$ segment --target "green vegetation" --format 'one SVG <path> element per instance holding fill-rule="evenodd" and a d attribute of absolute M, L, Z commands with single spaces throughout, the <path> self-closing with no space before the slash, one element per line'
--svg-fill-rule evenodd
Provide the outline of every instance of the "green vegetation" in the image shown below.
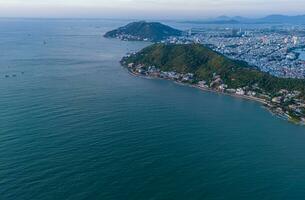
<path fill-rule="evenodd" d="M 123 59 L 124 63 L 133 63 L 136 65 L 154 66 L 163 71 L 172 71 L 180 73 L 193 73 L 198 81 L 201 80 L 211 81 L 215 74 L 220 75 L 225 84 L 229 85 L 229 88 L 235 88 L 251 86 L 255 84 L 265 92 L 272 94 L 276 94 L 279 90 L 284 89 L 291 91 L 296 90 L 301 91 L 303 99 L 305 92 L 305 80 L 295 79 L 288 79 L 275 77 L 267 73 L 262 72 L 246 64 L 247 63 L 232 60 L 220 54 L 215 52 L 210 49 L 199 44 L 178 45 L 176 44 L 154 44 L 133 55 L 130 56 Z"/>
<path fill-rule="evenodd" d="M 113 38 L 118 38 L 126 40 L 138 40 L 140 41 L 145 40 L 154 41 L 152 42 L 160 41 L 167 38 L 171 36 L 180 36 L 182 33 L 182 31 L 175 29 L 163 24 L 156 22 L 149 22 L 141 21 L 139 22 L 134 22 L 127 25 L 106 33 L 104 37 Z"/>

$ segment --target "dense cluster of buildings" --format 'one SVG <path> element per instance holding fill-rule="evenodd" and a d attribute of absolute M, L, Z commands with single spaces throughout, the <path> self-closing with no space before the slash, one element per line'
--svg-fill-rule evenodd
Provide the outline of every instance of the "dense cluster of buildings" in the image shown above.
<path fill-rule="evenodd" d="M 214 50 L 231 58 L 237 60 L 245 61 L 249 64 L 258 68 L 262 71 L 267 72 L 278 77 L 293 78 L 305 78 L 305 61 L 299 58 L 299 53 L 293 50 L 305 48 L 305 34 L 299 34 L 291 35 L 292 32 L 280 30 L 251 30 L 245 31 L 233 29 L 224 29 L 216 30 L 207 30 L 195 32 L 190 32 L 179 38 L 173 37 L 163 42 L 176 43 L 188 43 L 193 42 L 205 44 Z"/>
<path fill-rule="evenodd" d="M 150 41 L 150 39 L 149 38 L 141 37 L 142 36 L 137 36 L 129 34 L 117 34 L 113 37 L 115 38 L 123 41 Z"/>

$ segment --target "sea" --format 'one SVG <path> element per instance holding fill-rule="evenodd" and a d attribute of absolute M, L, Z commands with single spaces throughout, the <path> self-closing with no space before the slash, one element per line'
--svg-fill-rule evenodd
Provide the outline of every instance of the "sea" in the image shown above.
<path fill-rule="evenodd" d="M 111 200 L 184 200 L 189 199 L 228 200 L 274 199 L 281 200 L 305 199 L 305 127 L 292 124 L 273 115 L 264 108 L 259 103 L 243 99 L 206 92 L 164 80 L 147 79 L 133 76 L 119 64 L 119 59 L 128 52 L 137 51 L 151 44 L 143 42 L 126 42 L 102 37 L 105 32 L 127 23 L 123 20 L 93 19 L 0 19 L 0 200 L 83 200 L 88 199 Z M 175 23 L 175 27 L 179 28 L 179 24 Z"/>

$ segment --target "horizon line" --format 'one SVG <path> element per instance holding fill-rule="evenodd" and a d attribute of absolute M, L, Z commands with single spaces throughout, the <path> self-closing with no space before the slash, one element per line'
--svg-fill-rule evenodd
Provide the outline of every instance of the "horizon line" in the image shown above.
<path fill-rule="evenodd" d="M 43 17 L 27 17 L 29 16 L 20 17 L 16 16 L 16 17 L 11 16 L 11 17 L 0 16 L 0 19 L 15 19 L 34 20 L 44 19 L 47 20 L 78 20 L 76 19 L 85 20 L 118 20 L 122 21 L 139 20 L 155 20 L 174 21 L 185 20 L 185 17 L 184 19 L 180 18 L 167 18 L 161 19 L 163 18 L 145 17 L 134 17 L 130 18 L 122 17 L 123 18 L 117 17 L 72 17 L 65 17 L 57 16 L 59 17 L 53 16 L 47 17 L 41 16 Z M 274 14 L 270 14 L 264 15 L 260 17 L 252 17 L 241 15 L 226 15 L 226 14 L 215 16 L 217 17 L 193 17 L 193 20 L 206 19 L 213 19 L 221 17 L 227 17 L 231 18 L 238 17 L 242 17 L 250 19 L 258 19 L 270 16 L 285 16 L 290 17 L 305 16 L 305 13 L 303 14 L 292 15 L 275 13 Z M 192 17 L 188 17 L 187 19 L 192 19 Z"/>

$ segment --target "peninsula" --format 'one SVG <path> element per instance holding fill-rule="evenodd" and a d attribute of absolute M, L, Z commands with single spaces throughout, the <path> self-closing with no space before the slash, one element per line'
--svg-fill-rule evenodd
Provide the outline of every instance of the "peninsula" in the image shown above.
<path fill-rule="evenodd" d="M 154 44 L 136 53 L 129 54 L 121 60 L 121 64 L 134 74 L 138 75 L 168 79 L 200 88 L 200 89 L 214 91 L 259 101 L 263 103 L 269 109 L 274 113 L 294 123 L 305 124 L 305 80 L 301 79 L 282 78 L 276 77 L 264 72 L 260 71 L 256 68 L 248 65 L 247 63 L 233 60 L 200 44 Z"/>
<path fill-rule="evenodd" d="M 134 22 L 130 23 L 125 26 L 119 28 L 108 32 L 104 35 L 104 37 L 109 38 L 117 38 L 122 40 L 131 41 L 145 41 L 156 42 L 167 39 L 170 37 L 175 36 L 180 36 L 182 35 L 182 31 L 172 28 L 171 27 L 158 22 L 152 22 L 140 21 L 138 22 Z"/>

